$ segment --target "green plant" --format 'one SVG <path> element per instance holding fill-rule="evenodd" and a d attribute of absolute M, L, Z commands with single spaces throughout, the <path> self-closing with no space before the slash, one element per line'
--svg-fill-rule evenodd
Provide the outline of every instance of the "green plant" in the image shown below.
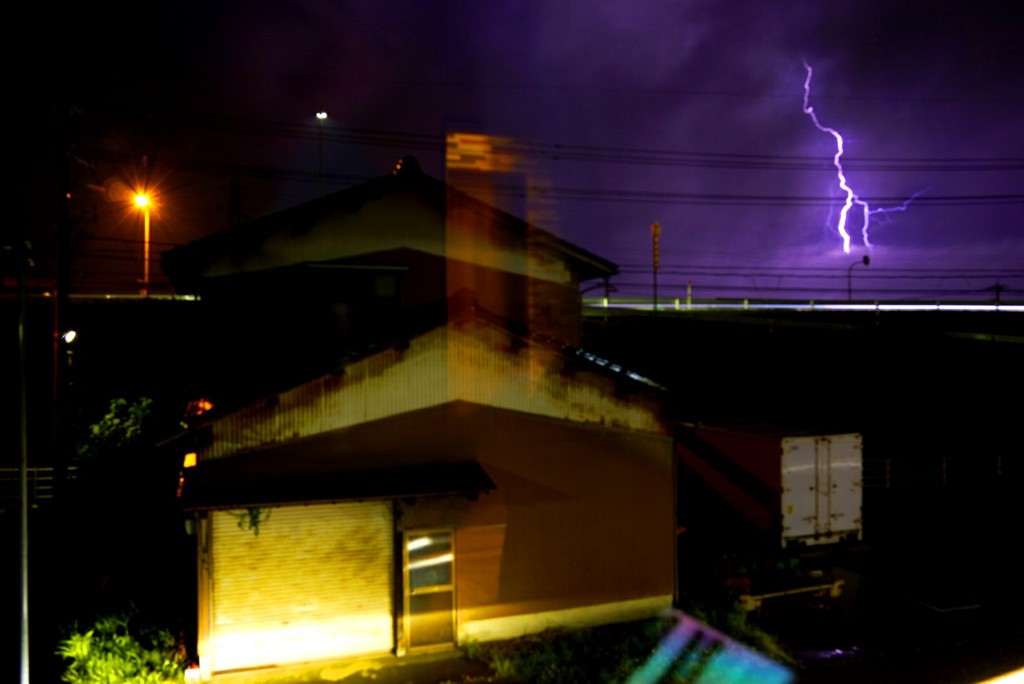
<path fill-rule="evenodd" d="M 765 656 L 777 662 L 791 666 L 797 662 L 792 654 L 772 635 L 753 622 L 749 613 L 738 606 L 731 606 L 727 608 L 711 608 L 700 606 L 691 606 L 685 609 L 688 614 Z"/>
<path fill-rule="evenodd" d="M 57 654 L 69 662 L 61 680 L 70 684 L 162 684 L 184 682 L 185 655 L 169 631 L 164 629 L 138 627 L 131 624 L 132 615 L 125 613 L 99 617 L 91 630 L 82 632 L 75 627 L 69 637 L 60 642 Z"/>
<path fill-rule="evenodd" d="M 649 619 L 634 622 L 582 629 L 557 629 L 506 641 L 480 643 L 475 641 L 465 644 L 467 657 L 487 663 L 499 680 L 535 684 L 590 684 L 596 682 L 624 682 L 645 664 L 671 627 L 672 620 Z M 778 662 L 792 664 L 794 660 L 772 636 L 751 622 L 743 610 L 712 610 L 701 608 L 687 612 L 692 616 L 706 623 L 732 638 Z"/>
<path fill-rule="evenodd" d="M 467 657 L 486 662 L 501 681 L 528 682 L 532 684 L 590 684 L 594 682 L 623 682 L 650 654 L 656 646 L 661 634 L 657 620 L 581 629 L 555 629 L 509 641 L 467 644 Z"/>
<path fill-rule="evenodd" d="M 269 519 L 271 515 L 271 510 L 257 507 L 248 507 L 244 512 L 236 513 L 232 511 L 227 512 L 237 520 L 237 525 L 239 529 L 244 531 L 249 530 L 253 531 L 254 536 L 259 536 L 260 525 L 266 523 Z"/>
<path fill-rule="evenodd" d="M 121 449 L 134 443 L 143 433 L 152 416 L 153 410 L 153 400 L 147 397 L 142 397 L 132 401 L 122 398 L 116 398 L 109 401 L 107 413 L 98 421 L 89 426 L 87 435 L 77 448 L 77 455 L 80 460 L 89 460 L 109 450 Z"/>

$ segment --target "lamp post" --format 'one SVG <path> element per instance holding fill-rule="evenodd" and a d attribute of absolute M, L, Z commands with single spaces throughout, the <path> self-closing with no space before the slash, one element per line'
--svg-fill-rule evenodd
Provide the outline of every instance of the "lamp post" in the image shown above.
<path fill-rule="evenodd" d="M 144 297 L 148 297 L 149 285 L 149 260 L 150 238 L 150 213 L 151 199 L 146 193 L 137 193 L 134 198 L 135 204 L 143 211 L 144 232 L 143 279 L 140 294 Z"/>
<path fill-rule="evenodd" d="M 30 651 L 29 646 L 29 563 L 28 558 L 29 546 L 28 463 L 27 381 L 27 271 L 30 264 L 30 243 L 26 240 L 17 249 L 25 250 L 15 252 L 18 263 L 18 324 L 19 368 L 19 413 L 20 423 L 19 438 L 20 456 L 19 479 L 20 519 L 20 605 L 21 611 L 20 628 L 20 684 L 29 684 Z"/>
<path fill-rule="evenodd" d="M 322 194 L 322 172 L 323 150 L 323 126 L 327 116 L 327 111 L 319 111 L 315 114 L 318 121 L 318 196 Z"/>
<path fill-rule="evenodd" d="M 866 267 L 870 264 L 870 259 L 868 255 L 864 255 L 862 259 L 851 264 L 848 268 L 848 301 L 852 301 L 852 271 L 855 266 L 862 263 Z"/>

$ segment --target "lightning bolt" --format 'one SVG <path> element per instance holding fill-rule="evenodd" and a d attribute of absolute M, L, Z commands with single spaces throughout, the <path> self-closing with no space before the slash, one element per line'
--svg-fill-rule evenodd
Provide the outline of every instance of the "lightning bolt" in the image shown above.
<path fill-rule="evenodd" d="M 842 163 L 842 157 L 844 153 L 844 139 L 836 129 L 823 125 L 819 120 L 813 106 L 810 105 L 810 89 L 813 72 L 812 67 L 804 60 L 806 75 L 804 83 L 803 112 L 809 116 L 817 129 L 832 136 L 836 142 L 836 152 L 833 158 L 833 163 L 836 169 L 839 186 L 845 194 L 845 200 L 840 212 L 837 230 L 843 241 L 843 253 L 850 253 L 851 236 L 847 229 L 847 223 L 850 212 L 856 204 L 859 207 L 863 216 L 861 233 L 863 244 L 869 248 L 873 246 L 869 238 L 869 229 L 871 216 L 877 214 L 886 214 L 897 211 L 902 212 L 906 210 L 912 201 L 924 191 L 919 191 L 898 206 L 887 208 L 872 208 L 865 200 L 861 199 L 848 183 Z"/>

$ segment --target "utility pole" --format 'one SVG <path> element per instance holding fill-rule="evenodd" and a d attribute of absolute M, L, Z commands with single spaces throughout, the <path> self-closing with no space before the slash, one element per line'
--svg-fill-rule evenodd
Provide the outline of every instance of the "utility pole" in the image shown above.
<path fill-rule="evenodd" d="M 150 231 L 151 203 L 152 204 L 148 159 L 148 155 L 142 155 L 142 161 L 144 184 L 142 193 L 136 193 L 135 200 L 136 204 L 143 212 L 143 272 L 142 287 L 140 293 L 142 297 L 148 297 L 150 285 L 149 279 Z"/>
<path fill-rule="evenodd" d="M 651 226 L 652 250 L 653 295 L 652 302 L 652 309 L 656 315 L 658 308 L 658 281 L 657 276 L 660 265 L 660 237 L 662 230 L 659 223 L 656 220 Z"/>
<path fill-rule="evenodd" d="M 29 684 L 29 639 L 28 584 L 29 578 L 28 545 L 29 522 L 28 487 L 27 368 L 26 332 L 27 304 L 26 287 L 27 269 L 30 263 L 29 250 L 30 245 L 26 239 L 15 248 L 18 272 L 18 333 L 19 355 L 19 432 L 20 466 L 19 470 L 20 490 L 20 604 L 21 611 L 20 650 L 20 684 Z"/>

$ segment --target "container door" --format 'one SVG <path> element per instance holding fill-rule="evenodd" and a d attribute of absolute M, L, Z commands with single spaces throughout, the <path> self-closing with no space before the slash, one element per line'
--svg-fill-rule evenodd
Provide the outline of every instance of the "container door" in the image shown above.
<path fill-rule="evenodd" d="M 862 539 L 863 460 L 862 447 L 862 438 L 860 434 L 849 434 L 832 437 L 830 455 L 831 471 L 830 532 L 838 538 L 844 536 L 858 539 Z"/>
<path fill-rule="evenodd" d="M 405 640 L 409 650 L 452 647 L 455 638 L 454 563 L 454 542 L 452 529 L 432 529 L 406 532 L 404 548 L 405 562 Z"/>
<path fill-rule="evenodd" d="M 783 523 L 782 538 L 783 546 L 789 542 L 813 540 L 819 518 L 819 507 L 821 500 L 818 495 L 819 477 L 818 451 L 815 438 L 783 438 L 782 443 L 782 519 Z"/>
<path fill-rule="evenodd" d="M 860 538 L 862 486 L 861 438 L 859 434 L 788 438 L 783 439 L 783 545 L 794 540 L 809 544 L 833 543 L 848 535 Z"/>

